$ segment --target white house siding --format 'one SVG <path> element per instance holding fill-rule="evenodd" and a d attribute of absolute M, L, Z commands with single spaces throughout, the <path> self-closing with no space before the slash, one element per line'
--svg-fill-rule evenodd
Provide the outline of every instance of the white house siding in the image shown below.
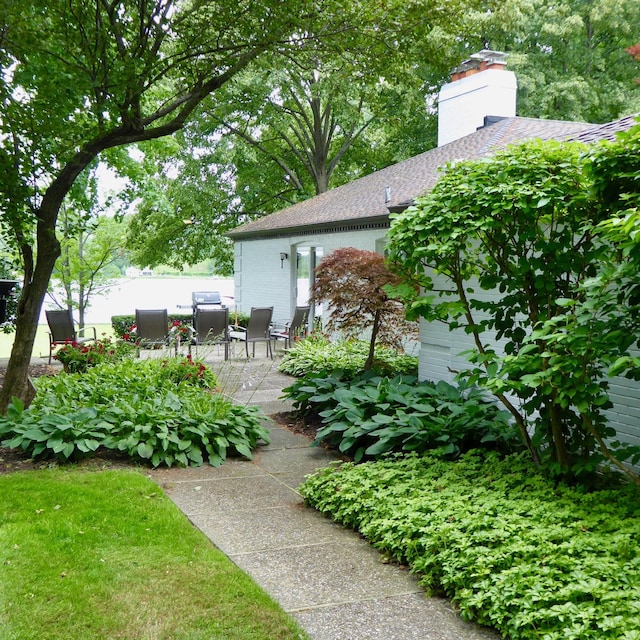
<path fill-rule="evenodd" d="M 421 319 L 420 329 L 419 377 L 423 380 L 445 380 L 451 383 L 458 372 L 469 367 L 469 363 L 463 353 L 475 347 L 473 335 L 465 333 L 462 329 L 451 332 L 447 324 L 442 322 L 427 322 Z M 503 342 L 497 341 L 495 331 L 484 331 L 482 341 L 493 346 L 498 353 L 503 353 Z M 486 301 L 494 300 L 498 297 L 497 293 L 481 291 L 474 281 L 468 285 L 475 289 L 474 297 Z M 444 278 L 430 274 L 434 282 L 434 288 L 446 290 L 451 288 Z M 474 316 L 476 322 L 486 318 L 488 314 L 475 311 Z"/>
<path fill-rule="evenodd" d="M 632 444 L 640 446 L 640 382 L 619 377 L 610 380 L 611 388 L 610 396 L 614 406 L 611 410 L 607 411 L 607 416 L 612 426 L 616 429 L 619 439 Z M 637 351 L 636 356 L 640 355 Z"/>
<path fill-rule="evenodd" d="M 235 240 L 235 303 L 239 311 L 248 313 L 253 306 L 274 306 L 274 319 L 290 319 L 296 306 L 296 262 L 295 257 L 299 248 L 319 247 L 325 256 L 337 249 L 350 246 L 371 251 L 379 250 L 386 242 L 386 228 L 375 228 L 340 232 L 292 235 L 281 237 Z M 289 258 L 281 263 L 280 252 L 288 253 Z"/>
<path fill-rule="evenodd" d="M 460 328 L 449 332 L 448 325 L 438 322 L 427 322 L 422 319 L 420 328 L 419 376 L 421 380 L 445 380 L 452 383 L 456 372 L 469 366 L 465 357 L 461 353 L 474 347 L 473 338 Z M 614 406 L 606 414 L 611 426 L 615 428 L 619 439 L 634 445 L 640 445 L 640 382 L 618 377 L 610 379 L 610 397 Z M 497 353 L 503 353 L 499 343 L 493 340 Z M 499 296 L 498 292 L 485 294 L 487 298 Z M 476 288 L 476 295 L 480 294 Z"/>

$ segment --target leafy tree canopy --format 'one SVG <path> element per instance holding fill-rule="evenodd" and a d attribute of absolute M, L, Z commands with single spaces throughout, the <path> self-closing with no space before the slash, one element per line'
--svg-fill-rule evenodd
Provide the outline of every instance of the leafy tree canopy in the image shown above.
<path fill-rule="evenodd" d="M 447 76 L 458 55 L 454 44 L 461 16 L 474 2 L 450 2 L 444 9 L 430 2 L 411 2 L 396 7 L 392 18 L 389 5 L 375 18 L 381 20 L 375 39 L 363 38 L 362 46 L 332 51 L 309 42 L 293 57 L 286 51 L 258 59 L 221 90 L 202 104 L 197 118 L 181 132 L 178 155 L 149 157 L 146 165 L 154 180 L 140 188 L 140 200 L 128 239 L 139 263 L 169 262 L 176 265 L 214 255 L 220 268 L 231 267 L 231 246 L 221 234 L 255 217 L 267 214 L 425 150 L 435 143 L 435 119 L 426 108 L 426 95 Z M 192 218 L 196 224 L 185 226 L 183 221 Z"/>
<path fill-rule="evenodd" d="M 227 98 L 204 101 L 199 117 L 184 131 L 178 154 L 168 163 L 158 157 L 153 173 L 159 194 L 147 183 L 141 191 L 137 217 L 130 234 L 130 244 L 141 263 L 178 265 L 214 255 L 221 271 L 231 270 L 231 245 L 221 234 L 257 216 L 265 215 L 435 146 L 437 113 L 429 107 L 442 83 L 447 81 L 450 69 L 471 53 L 486 47 L 508 51 L 510 68 L 517 73 L 519 85 L 518 112 L 523 116 L 603 122 L 640 110 L 637 60 L 633 56 L 640 16 L 636 0 L 566 0 L 552 6 L 542 0 L 500 0 L 489 3 L 457 2 L 441 6 L 430 2 L 410 3 L 379 14 L 381 38 L 353 50 L 325 51 L 309 45 L 293 59 L 285 52 L 257 60 L 217 95 Z M 181 221 L 191 218 L 201 224 L 186 227 Z"/>
<path fill-rule="evenodd" d="M 193 115 L 198 105 L 263 54 L 286 51 L 293 56 L 311 40 L 345 51 L 363 46 L 368 37 L 368 54 L 376 56 L 376 47 L 397 47 L 381 33 L 382 13 L 391 15 L 404 4 L 393 0 L 381 6 L 355 0 L 288 0 L 235 1 L 180 0 L 35 0 L 29 3 L 11 2 L 0 5 L 0 146 L 2 233 L 19 255 L 25 280 L 17 314 L 16 337 L 0 400 L 0 409 L 5 409 L 12 394 L 27 399 L 27 370 L 42 301 L 60 249 L 55 230 L 60 207 L 78 176 L 101 154 L 126 145 L 157 139 L 178 132 Z M 417 0 L 409 4 L 417 15 L 428 2 Z"/>
<path fill-rule="evenodd" d="M 509 68 L 516 73 L 518 80 L 518 111 L 521 116 L 572 120 L 602 123 L 640 110 L 640 86 L 634 80 L 638 75 L 638 64 L 627 49 L 637 44 L 640 19 L 640 4 L 635 0 L 566 0 L 550 3 L 545 0 L 499 0 L 490 4 L 490 9 L 473 18 L 476 24 L 482 25 L 475 40 L 478 45 L 509 52 Z"/>

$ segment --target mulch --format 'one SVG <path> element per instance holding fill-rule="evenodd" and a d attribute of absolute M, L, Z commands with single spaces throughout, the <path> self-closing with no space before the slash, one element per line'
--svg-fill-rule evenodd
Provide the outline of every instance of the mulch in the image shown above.
<path fill-rule="evenodd" d="M 40 461 L 35 461 L 19 451 L 0 446 L 0 475 L 21 471 L 44 469 L 58 466 L 56 462 L 50 460 Z M 295 413 L 278 413 L 270 416 L 277 424 L 294 432 L 306 436 L 311 440 L 315 439 L 317 430 L 321 426 L 319 420 L 314 420 L 310 418 L 305 419 Z M 139 468 L 136 464 L 126 457 L 113 452 L 98 450 L 92 457 L 79 463 L 83 467 L 94 469 L 117 468 Z M 55 375 L 60 371 L 59 367 L 48 365 L 32 365 L 29 369 L 30 378 L 34 378 L 45 375 Z M 0 367 L 0 388 L 4 380 L 4 368 Z"/>
<path fill-rule="evenodd" d="M 313 441 L 316 437 L 317 431 L 323 426 L 319 417 L 307 416 L 302 417 L 295 412 L 287 412 L 283 413 L 272 414 L 270 417 L 279 425 L 295 433 L 303 435 Z"/>
<path fill-rule="evenodd" d="M 42 461 L 36 462 L 18 450 L 5 448 L 0 446 L 0 475 L 18 471 L 24 471 L 47 468 L 52 464 L 50 461 Z M 45 375 L 54 375 L 58 373 L 59 367 L 48 365 L 33 365 L 29 367 L 29 374 L 32 379 L 38 377 Z M 4 382 L 5 369 L 0 367 L 0 388 Z"/>

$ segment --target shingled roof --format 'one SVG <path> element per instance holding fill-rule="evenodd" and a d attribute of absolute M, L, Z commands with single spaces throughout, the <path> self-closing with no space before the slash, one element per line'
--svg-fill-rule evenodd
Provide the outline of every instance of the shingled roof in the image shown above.
<path fill-rule="evenodd" d="M 624 117 L 618 120 L 599 125 L 593 125 L 588 129 L 576 135 L 572 135 L 568 139 L 585 143 L 590 143 L 605 140 L 614 141 L 617 133 L 627 130 L 638 123 L 638 114 Z"/>
<path fill-rule="evenodd" d="M 433 187 L 439 176 L 441 168 L 451 161 L 483 157 L 510 144 L 534 138 L 565 140 L 572 139 L 587 142 L 616 136 L 614 132 L 632 127 L 633 117 L 605 125 L 513 117 L 503 119 L 460 139 L 418 155 L 236 228 L 226 235 L 236 240 L 310 233 L 353 230 L 389 226 L 389 211 L 404 209 L 407 204 Z"/>

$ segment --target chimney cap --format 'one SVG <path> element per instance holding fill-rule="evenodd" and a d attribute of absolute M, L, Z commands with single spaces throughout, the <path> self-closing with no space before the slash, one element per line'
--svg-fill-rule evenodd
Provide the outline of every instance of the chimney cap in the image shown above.
<path fill-rule="evenodd" d="M 507 53 L 488 49 L 484 49 L 479 52 L 471 55 L 470 59 L 477 60 L 492 61 L 490 62 L 501 63 L 506 64 Z"/>
<path fill-rule="evenodd" d="M 496 66 L 496 68 L 503 69 L 506 65 L 507 53 L 485 49 L 477 53 L 473 54 L 466 60 L 453 70 L 452 79 L 456 79 Z"/>

